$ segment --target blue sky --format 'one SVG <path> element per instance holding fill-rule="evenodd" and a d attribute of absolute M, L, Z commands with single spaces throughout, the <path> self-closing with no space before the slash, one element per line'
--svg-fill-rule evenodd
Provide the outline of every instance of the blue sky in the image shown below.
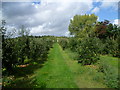
<path fill-rule="evenodd" d="M 116 7 L 112 7 L 112 6 L 102 8 L 101 6 L 102 2 L 93 2 L 94 7 L 99 7 L 100 9 L 98 13 L 95 14 L 98 16 L 99 16 L 99 21 L 103 21 L 103 20 L 107 19 L 111 21 L 115 21 L 113 20 L 118 19 L 118 10 L 116 8 L 118 7 L 116 3 Z M 109 2 L 104 2 L 107 3 Z M 110 2 L 113 3 L 115 2 Z"/>
<path fill-rule="evenodd" d="M 57 3 L 56 0 L 41 0 L 38 2 L 31 2 L 28 0 L 24 0 L 24 4 L 23 2 L 3 2 L 2 6 L 3 12 L 2 10 L 3 18 L 4 19 L 5 19 L 7 23 L 8 31 L 14 30 L 15 27 L 16 29 L 22 25 L 24 25 L 30 29 L 30 34 L 39 36 L 40 35 L 47 35 L 64 36 L 68 36 L 69 34 L 68 27 L 71 19 L 77 14 L 82 15 L 87 14 L 91 14 L 93 13 L 99 17 L 98 21 L 102 21 L 106 19 L 110 21 L 114 24 L 118 24 L 118 2 L 115 0 L 89 0 L 85 1 L 77 0 L 57 0 Z"/>

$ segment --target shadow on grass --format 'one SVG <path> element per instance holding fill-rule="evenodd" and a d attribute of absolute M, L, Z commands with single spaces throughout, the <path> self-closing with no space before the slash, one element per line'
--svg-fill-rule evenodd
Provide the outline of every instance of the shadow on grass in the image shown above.
<path fill-rule="evenodd" d="M 14 76 L 17 78 L 22 77 L 27 77 L 25 76 L 30 75 L 34 74 L 35 70 L 39 69 L 39 68 L 43 67 L 43 64 L 30 64 L 29 66 L 25 67 L 19 67 L 15 68 L 14 72 Z"/>
<path fill-rule="evenodd" d="M 7 83 L 6 81 L 7 84 L 4 86 L 2 87 L 5 88 L 35 88 L 37 84 L 36 81 L 35 77 L 31 78 L 23 78 L 25 77 L 18 79 L 19 78 L 15 79 L 12 79 L 10 82 L 10 79 Z M 5 81 L 4 82 L 5 84 Z"/>
<path fill-rule="evenodd" d="M 22 78 L 19 79 L 17 78 L 18 79 L 14 79 L 11 81 L 7 82 L 6 86 L 2 86 L 3 90 L 5 88 L 46 88 L 46 84 L 44 83 L 39 83 L 41 84 L 36 83 L 37 79 L 35 77 L 29 78 L 24 78 L 26 77 Z"/>
<path fill-rule="evenodd" d="M 3 79 L 3 88 L 38 88 L 36 87 L 42 88 L 46 86 L 44 85 L 38 85 L 36 82 L 36 78 L 34 74 L 34 72 L 38 69 L 42 68 L 44 65 L 45 60 L 41 62 L 42 61 L 40 61 L 35 64 L 31 64 L 25 67 L 17 67 L 15 68 L 13 73 L 11 75 L 7 76 L 6 75 Z"/>

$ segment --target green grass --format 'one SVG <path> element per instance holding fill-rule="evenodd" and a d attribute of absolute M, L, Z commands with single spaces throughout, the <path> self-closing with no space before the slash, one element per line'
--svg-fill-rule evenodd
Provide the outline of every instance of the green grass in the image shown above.
<path fill-rule="evenodd" d="M 77 73 L 75 77 L 76 77 L 77 83 L 79 86 L 85 88 L 83 87 L 88 88 L 88 87 L 91 88 L 95 88 L 93 87 L 100 88 L 98 87 L 105 88 L 103 87 L 114 88 L 118 88 L 118 63 L 119 59 L 115 57 L 107 56 L 107 55 L 105 56 L 100 56 L 100 60 L 98 61 L 99 62 L 93 65 L 81 66 L 80 63 L 78 67 L 76 66 L 78 65 L 72 64 L 73 61 L 74 62 L 75 62 L 74 60 L 72 61 L 70 59 L 69 63 L 71 62 L 71 66 L 72 65 L 75 65 L 70 68 L 74 69 L 74 72 L 76 67 L 76 74 Z M 74 56 L 74 53 L 75 55 L 77 54 L 70 51 L 71 50 L 67 50 L 65 51 L 68 55 L 69 53 L 69 57 L 73 57 Z M 103 65 L 104 73 L 102 72 L 98 72 L 101 65 L 102 67 Z M 79 70 L 77 70 L 77 68 L 79 68 Z M 72 54 L 73 56 L 71 56 Z M 79 72 L 80 70 L 80 74 Z M 77 76 L 78 74 L 78 78 Z M 87 83 L 87 87 L 86 85 Z"/>
<path fill-rule="evenodd" d="M 52 88 L 77 88 L 77 86 L 75 82 L 73 77 L 74 77 L 72 72 L 70 70 L 65 61 L 64 54 L 63 56 L 63 51 L 59 45 L 58 44 L 54 44 L 53 48 L 50 51 L 48 57 L 48 62 L 46 62 L 44 67 L 38 71 L 37 70 L 37 74 L 36 79 L 37 77 L 37 83 L 40 85 L 37 87 Z"/>
<path fill-rule="evenodd" d="M 113 57 L 109 56 L 101 56 L 100 59 L 100 65 L 99 63 L 100 71 L 102 71 L 104 74 L 105 83 L 108 87 L 113 88 L 118 88 L 118 80 L 119 82 L 118 77 L 119 77 L 118 74 L 118 60 L 119 62 L 118 58 Z"/>
<path fill-rule="evenodd" d="M 111 80 L 110 82 L 108 77 L 106 80 L 104 80 L 105 76 L 105 74 L 101 72 L 98 72 L 100 65 L 105 65 L 110 66 L 108 69 L 112 70 L 113 74 L 114 73 L 116 74 L 110 75 L 108 74 L 107 76 L 111 78 L 112 76 L 113 80 L 115 80 L 117 79 L 113 77 L 116 75 L 117 75 L 118 65 L 118 58 L 107 56 L 100 56 L 100 62 L 94 65 L 90 65 L 82 66 L 79 62 L 79 65 L 76 59 L 76 58 L 78 55 L 78 54 L 67 49 L 64 52 L 61 47 L 58 43 L 56 43 L 53 45 L 53 49 L 52 47 L 49 52 L 47 61 L 44 63 L 40 64 L 29 65 L 28 67 L 22 68 L 16 68 L 16 71 L 14 77 L 12 76 L 7 77 L 3 80 L 8 84 L 6 87 L 10 87 L 25 88 L 64 88 L 106 88 L 111 84 Z M 113 83 L 112 85 L 114 86 L 117 84 L 113 82 L 112 82 Z M 8 82 L 9 80 L 9 84 Z M 105 84 L 106 83 L 108 84 Z"/>
<path fill-rule="evenodd" d="M 66 63 L 67 63 L 70 69 L 74 74 L 74 78 L 76 82 L 76 83 L 79 87 L 80 88 L 106 88 L 107 86 L 102 83 L 104 83 L 103 76 L 104 74 L 100 72 L 97 71 L 97 66 L 91 65 L 83 66 L 80 64 L 78 64 L 76 60 L 72 60 L 71 57 L 74 57 L 75 54 L 77 56 L 75 52 L 71 52 L 70 50 L 64 50 L 66 51 L 62 54 L 64 55 L 66 59 Z"/>
<path fill-rule="evenodd" d="M 112 70 L 112 73 L 114 73 L 118 75 L 118 65 L 119 67 L 118 62 L 119 61 L 118 58 L 110 56 L 100 56 L 100 59 L 99 64 L 100 62 L 99 66 L 103 66 L 105 70 L 109 71 Z M 109 68 L 110 70 L 108 70 Z"/>
<path fill-rule="evenodd" d="M 110 56 L 101 56 L 100 58 L 101 62 L 100 60 L 101 63 L 106 63 L 106 64 L 111 66 L 115 68 L 116 68 L 117 72 L 118 70 L 118 58 Z"/>
<path fill-rule="evenodd" d="M 55 88 L 103 88 L 107 87 L 107 86 L 103 84 L 103 73 L 99 72 L 94 68 L 89 66 L 81 66 L 79 63 L 78 65 L 77 61 L 73 59 L 75 58 L 76 59 L 77 54 L 72 52 L 69 50 L 67 50 L 63 51 L 59 45 L 60 44 L 54 44 L 53 48 L 50 51 L 48 57 L 48 62 L 46 62 L 44 67 L 38 71 L 35 73 L 37 73 L 37 77 L 36 77 L 38 85 L 38 87 Z"/>

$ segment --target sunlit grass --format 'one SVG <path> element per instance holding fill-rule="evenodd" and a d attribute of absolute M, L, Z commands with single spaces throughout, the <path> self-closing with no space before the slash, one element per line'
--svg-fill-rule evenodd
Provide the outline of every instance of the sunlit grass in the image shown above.
<path fill-rule="evenodd" d="M 69 68 L 66 63 L 64 57 L 63 53 L 62 55 L 63 52 L 61 48 L 58 44 L 54 44 L 54 47 L 50 50 L 48 58 L 48 62 L 46 62 L 45 66 L 41 69 L 38 71 L 37 72 L 37 81 L 40 86 L 38 87 L 51 88 L 77 88 L 77 86 L 74 81 L 73 76 L 74 78 L 73 74 L 69 69 Z"/>
<path fill-rule="evenodd" d="M 71 50 L 66 50 L 64 54 L 65 55 L 67 56 L 65 57 L 69 59 L 66 59 L 67 64 L 68 64 L 70 69 L 74 74 L 74 78 L 76 82 L 76 83 L 79 87 L 80 88 L 106 88 L 107 86 L 103 84 L 104 80 L 103 79 L 103 73 L 97 71 L 97 68 L 94 67 L 98 67 L 94 65 L 90 65 L 82 66 L 79 62 L 79 65 L 76 60 L 73 60 L 69 58 L 73 56 L 70 55 L 74 55 L 77 53 L 73 52 L 69 51 Z"/>
<path fill-rule="evenodd" d="M 60 45 L 56 43 L 56 44 L 53 45 L 53 49 L 52 47 L 49 52 L 47 61 L 44 63 L 34 62 L 36 63 L 23 68 L 19 67 L 16 68 L 16 72 L 14 76 L 15 77 L 11 76 L 5 78 L 7 86 L 5 87 L 9 87 L 26 88 L 107 88 L 108 86 L 104 83 L 108 82 L 104 80 L 105 74 L 106 73 L 100 72 L 99 73 L 99 69 L 100 65 L 106 65 L 111 67 L 112 68 L 108 68 L 116 75 L 113 74 L 112 76 L 113 76 L 117 75 L 118 67 L 118 58 L 113 57 L 109 56 L 100 56 L 100 58 L 99 62 L 93 65 L 87 65 L 83 66 L 79 63 L 77 62 L 76 57 L 79 55 L 75 52 L 73 52 L 68 49 L 67 48 L 64 52 L 62 49 Z M 110 83 L 109 80 L 108 83 Z M 108 76 L 109 78 L 109 73 Z M 8 82 L 9 80 L 9 84 Z"/>
<path fill-rule="evenodd" d="M 99 63 L 100 71 L 102 71 L 104 74 L 105 83 L 108 87 L 113 88 L 118 88 L 119 84 L 118 86 L 119 79 L 119 77 L 118 74 L 119 76 L 118 72 L 119 66 L 118 68 L 118 63 L 119 59 L 115 57 L 107 56 L 101 56 L 100 59 L 100 65 Z"/>

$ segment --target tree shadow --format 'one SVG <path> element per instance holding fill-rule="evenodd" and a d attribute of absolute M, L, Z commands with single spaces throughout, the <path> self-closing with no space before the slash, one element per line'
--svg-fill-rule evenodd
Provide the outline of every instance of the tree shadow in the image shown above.
<path fill-rule="evenodd" d="M 34 75 L 35 71 L 38 69 L 42 68 L 44 65 L 44 63 L 48 60 L 45 60 L 36 62 L 38 64 L 31 64 L 25 67 L 16 67 L 11 75 L 7 76 L 3 78 L 3 86 L 1 87 L 6 88 L 38 88 L 36 87 L 42 88 L 46 86 L 44 85 L 38 85 L 36 82 L 36 77 Z M 15 76 L 11 78 L 10 76 Z"/>
<path fill-rule="evenodd" d="M 38 69 L 43 67 L 43 64 L 31 64 L 25 67 L 19 67 L 15 68 L 15 71 L 14 69 L 13 73 L 16 78 L 23 77 L 27 77 L 25 76 L 34 74 L 34 72 Z"/>

